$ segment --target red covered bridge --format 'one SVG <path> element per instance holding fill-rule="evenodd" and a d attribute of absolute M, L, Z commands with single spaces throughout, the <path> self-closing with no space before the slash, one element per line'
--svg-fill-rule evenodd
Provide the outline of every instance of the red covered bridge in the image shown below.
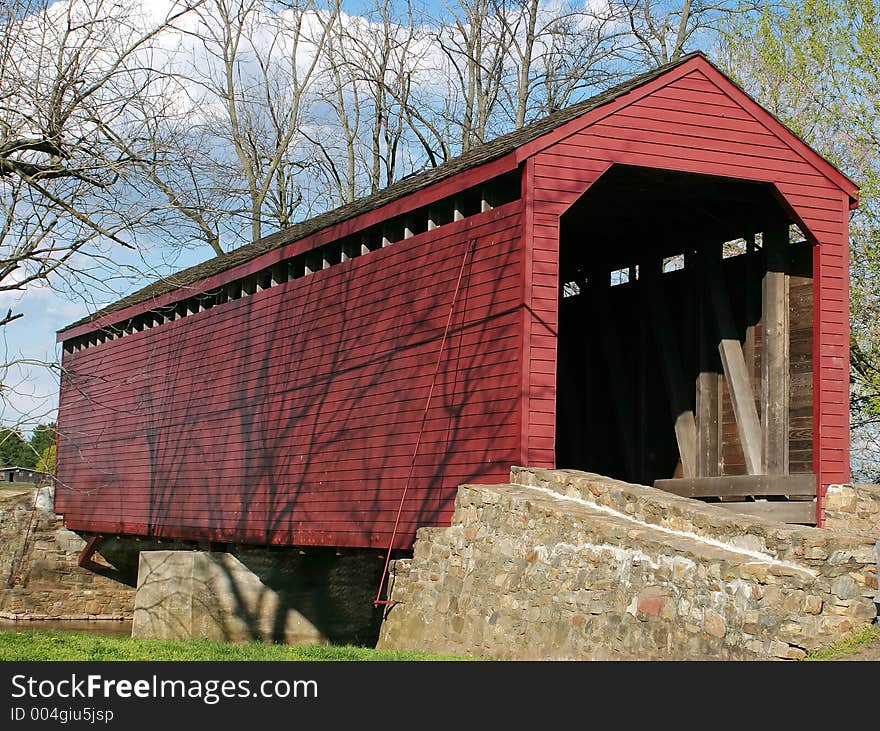
<path fill-rule="evenodd" d="M 284 230 L 154 284 L 64 329 L 56 507 L 73 531 L 259 544 L 387 547 L 404 488 L 410 482 L 395 546 L 408 549 L 418 526 L 448 523 L 457 486 L 464 482 L 505 482 L 511 464 L 579 468 L 713 500 L 794 522 L 814 522 L 828 484 L 848 481 L 848 215 L 856 203 L 856 186 L 794 135 L 700 55 L 693 55 L 521 129 L 375 195 Z"/>

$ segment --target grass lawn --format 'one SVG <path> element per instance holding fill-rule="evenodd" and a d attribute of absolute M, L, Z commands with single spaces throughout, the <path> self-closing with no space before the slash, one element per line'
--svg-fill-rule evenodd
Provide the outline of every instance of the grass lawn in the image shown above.
<path fill-rule="evenodd" d="M 870 625 L 859 630 L 850 636 L 832 645 L 809 653 L 803 660 L 808 661 L 820 661 L 837 660 L 851 656 L 870 647 L 877 646 L 880 641 L 880 625 Z M 880 659 L 880 649 L 877 650 L 877 658 L 870 659 Z"/>
<path fill-rule="evenodd" d="M 260 644 L 234 644 L 213 642 L 205 640 L 180 641 L 176 640 L 149 640 L 51 631 L 13 630 L 0 631 L 0 661 L 90 661 L 94 660 L 195 661 L 380 661 L 447 660 L 468 659 L 413 652 L 384 651 L 352 646 L 295 646 Z"/>
<path fill-rule="evenodd" d="M 473 660 L 477 658 L 437 655 L 426 653 L 380 650 L 350 646 L 292 646 L 257 643 L 243 644 L 220 643 L 204 640 L 150 640 L 46 630 L 0 630 L 0 661 L 223 661 L 420 661 Z M 838 660 L 876 646 L 877 659 L 880 659 L 880 626 L 874 625 L 860 630 L 845 640 L 808 654 L 804 661 Z"/>
<path fill-rule="evenodd" d="M 4 482 L 0 482 L 0 490 L 31 490 L 35 488 L 37 484 L 30 482 Z"/>

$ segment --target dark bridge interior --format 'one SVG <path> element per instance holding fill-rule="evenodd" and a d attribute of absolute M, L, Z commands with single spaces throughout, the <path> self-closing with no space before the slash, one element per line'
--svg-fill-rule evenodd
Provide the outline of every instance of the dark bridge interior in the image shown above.
<path fill-rule="evenodd" d="M 666 478 L 805 473 L 812 471 L 811 382 L 790 372 L 811 375 L 812 250 L 807 242 L 788 244 L 792 221 L 770 185 L 737 180 L 615 165 L 562 217 L 560 239 L 560 303 L 557 377 L 557 467 L 577 468 L 647 485 Z M 782 277 L 785 298 L 780 301 L 789 319 L 779 391 L 784 396 L 763 427 L 748 416 L 762 416 L 762 290 L 775 271 Z M 731 355 L 730 366 L 738 379 L 745 364 L 745 376 L 735 393 L 726 377 L 723 355 Z M 744 409 L 744 389 L 751 394 L 754 410 Z M 775 429 L 775 437 L 767 441 L 761 429 Z M 730 396 L 741 396 L 738 411 Z"/>

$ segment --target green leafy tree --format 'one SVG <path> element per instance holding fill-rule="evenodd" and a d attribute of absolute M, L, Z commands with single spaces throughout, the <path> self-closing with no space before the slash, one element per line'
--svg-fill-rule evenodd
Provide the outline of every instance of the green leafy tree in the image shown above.
<path fill-rule="evenodd" d="M 4 467 L 20 466 L 21 467 L 32 467 L 36 464 L 36 459 L 28 443 L 17 429 L 9 428 L 2 428 L 0 431 L 0 461 Z"/>
<path fill-rule="evenodd" d="M 831 161 L 851 176 L 861 186 L 860 207 L 851 218 L 851 339 L 852 369 L 851 407 L 855 477 L 863 479 L 880 479 L 880 62 L 880 0 L 785 0 L 778 4 L 767 5 L 760 15 L 738 17 L 729 29 L 721 53 L 723 66 L 772 112 Z"/>
<path fill-rule="evenodd" d="M 51 444 L 44 449 L 36 463 L 36 471 L 47 474 L 54 475 L 56 460 L 56 444 Z"/>
<path fill-rule="evenodd" d="M 34 455 L 42 456 L 47 448 L 56 443 L 56 426 L 53 422 L 46 424 L 40 424 L 35 427 L 30 440 L 30 446 Z"/>

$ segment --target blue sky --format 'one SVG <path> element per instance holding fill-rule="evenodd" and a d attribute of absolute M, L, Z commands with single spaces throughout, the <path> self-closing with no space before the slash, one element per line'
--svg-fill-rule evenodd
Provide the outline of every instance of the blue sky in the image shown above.
<path fill-rule="evenodd" d="M 80 283 L 71 288 L 57 281 L 54 287 L 31 285 L 25 291 L 0 293 L 0 308 L 4 313 L 10 308 L 24 316 L 2 328 L 3 363 L 22 362 L 6 370 L 2 377 L 4 396 L 0 401 L 0 424 L 17 425 L 27 433 L 38 423 L 54 420 L 58 401 L 59 370 L 42 365 L 60 362 L 60 346 L 55 343 L 57 331 L 102 306 L 148 284 L 151 279 L 129 277 L 125 279 L 114 277 L 109 271 L 105 273 L 104 285 Z M 184 250 L 172 263 L 161 265 L 161 273 L 169 273 L 197 263 L 209 257 L 210 251 L 206 248 L 194 251 Z M 143 258 L 153 259 L 152 265 L 157 267 L 163 253 L 154 247 L 146 247 Z M 142 263 L 130 257 L 128 262 L 123 259 L 119 263 L 142 269 Z"/>

